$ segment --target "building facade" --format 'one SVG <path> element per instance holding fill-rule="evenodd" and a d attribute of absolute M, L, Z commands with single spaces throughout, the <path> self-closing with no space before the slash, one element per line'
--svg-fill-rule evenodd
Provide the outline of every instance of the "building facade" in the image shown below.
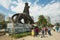
<path fill-rule="evenodd" d="M 5 16 L 6 15 L 0 14 L 0 22 L 5 21 Z"/>
<path fill-rule="evenodd" d="M 11 17 L 8 17 L 8 22 L 12 23 L 10 22 L 12 22 Z"/>
<path fill-rule="evenodd" d="M 45 16 L 46 19 L 48 23 L 51 23 L 51 20 L 49 16 Z"/>

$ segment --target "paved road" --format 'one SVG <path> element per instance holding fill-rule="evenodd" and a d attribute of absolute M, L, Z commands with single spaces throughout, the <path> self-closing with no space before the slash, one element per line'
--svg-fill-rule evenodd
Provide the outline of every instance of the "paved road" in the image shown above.
<path fill-rule="evenodd" d="M 60 40 L 60 33 L 55 32 L 51 32 L 53 33 L 53 36 L 45 35 L 47 36 L 43 38 L 42 39 L 40 35 L 37 37 L 29 36 L 17 39 L 12 39 L 11 37 L 4 35 L 5 36 L 0 36 L 0 40 Z"/>

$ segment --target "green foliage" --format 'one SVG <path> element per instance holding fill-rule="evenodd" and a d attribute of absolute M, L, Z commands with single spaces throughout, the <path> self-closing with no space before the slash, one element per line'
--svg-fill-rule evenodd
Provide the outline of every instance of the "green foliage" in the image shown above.
<path fill-rule="evenodd" d="M 47 21 L 43 15 L 40 15 L 38 19 L 38 25 L 42 25 L 43 26 L 47 25 Z"/>
<path fill-rule="evenodd" d="M 6 28 L 7 27 L 7 23 L 10 23 L 7 21 L 2 21 L 1 20 L 0 25 L 2 25 L 2 28 Z"/>
<path fill-rule="evenodd" d="M 1 21 L 0 24 L 1 26 L 2 24 L 2 28 L 5 28 L 7 23 L 5 21 Z"/>
<path fill-rule="evenodd" d="M 46 26 L 53 27 L 54 27 L 51 23 Z"/>
<path fill-rule="evenodd" d="M 32 34 L 30 33 L 32 32 L 23 32 L 25 33 L 15 34 L 10 35 L 15 38 L 19 38 L 24 37 Z"/>
<path fill-rule="evenodd" d="M 60 23 L 57 23 L 54 25 L 59 26 L 60 24 Z"/>

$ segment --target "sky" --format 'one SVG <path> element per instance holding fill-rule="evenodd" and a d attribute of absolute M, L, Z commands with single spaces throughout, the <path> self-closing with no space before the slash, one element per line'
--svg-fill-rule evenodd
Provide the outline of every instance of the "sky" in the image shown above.
<path fill-rule="evenodd" d="M 34 18 L 35 23 L 38 19 L 39 15 L 49 16 L 51 19 L 52 24 L 53 23 L 60 22 L 60 0 L 0 0 L 0 13 L 4 14 L 6 17 L 10 17 L 15 14 L 18 13 L 22 13 L 26 2 L 28 2 L 30 7 L 29 9 L 30 15 L 31 16 L 35 17 Z"/>

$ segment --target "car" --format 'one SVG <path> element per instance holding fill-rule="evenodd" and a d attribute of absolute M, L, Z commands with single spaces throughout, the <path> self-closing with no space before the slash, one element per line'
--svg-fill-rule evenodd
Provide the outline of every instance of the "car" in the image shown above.
<path fill-rule="evenodd" d="M 0 25 L 0 29 L 2 29 L 2 25 Z"/>

